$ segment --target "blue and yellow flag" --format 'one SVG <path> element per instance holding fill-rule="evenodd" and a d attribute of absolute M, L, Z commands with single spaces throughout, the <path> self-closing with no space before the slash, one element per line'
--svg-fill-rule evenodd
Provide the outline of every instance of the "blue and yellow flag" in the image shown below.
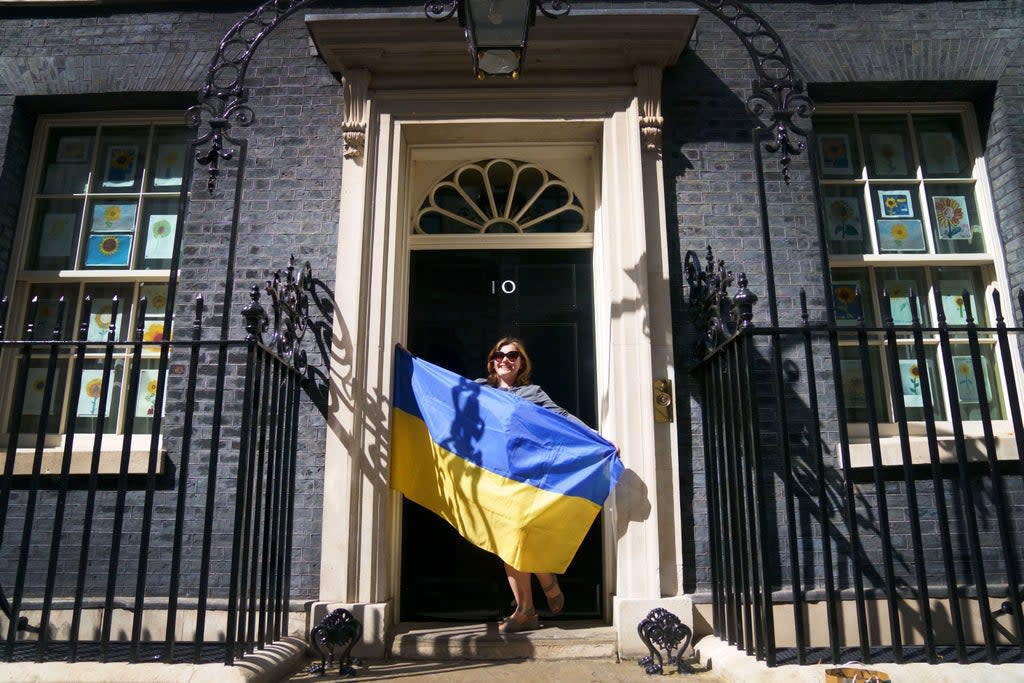
<path fill-rule="evenodd" d="M 613 445 L 596 433 L 549 410 L 511 394 L 475 382 L 413 356 L 399 347 L 396 352 L 393 404 L 391 487 L 445 519 L 468 541 L 495 554 L 520 571 L 564 573 L 589 528 L 624 469 Z"/>

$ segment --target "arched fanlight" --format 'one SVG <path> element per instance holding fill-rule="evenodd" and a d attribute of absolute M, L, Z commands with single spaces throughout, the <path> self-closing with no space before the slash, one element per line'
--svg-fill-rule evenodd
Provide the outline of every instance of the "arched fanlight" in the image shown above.
<path fill-rule="evenodd" d="M 464 27 L 475 75 L 481 79 L 493 76 L 518 78 L 521 72 L 527 43 L 529 28 L 534 23 L 537 11 L 552 19 L 569 14 L 571 4 L 564 0 L 428 0 L 425 4 L 426 17 L 440 21 L 445 20 L 457 13 L 460 26 Z"/>

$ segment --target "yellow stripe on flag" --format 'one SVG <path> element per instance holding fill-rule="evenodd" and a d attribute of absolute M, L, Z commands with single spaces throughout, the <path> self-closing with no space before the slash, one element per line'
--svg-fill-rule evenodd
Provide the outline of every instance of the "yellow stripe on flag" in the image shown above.
<path fill-rule="evenodd" d="M 442 517 L 471 543 L 496 554 L 510 565 L 522 571 L 564 573 L 601 507 L 585 498 L 550 492 L 502 476 L 480 467 L 434 443 L 423 420 L 397 409 L 393 412 L 392 441 L 391 486 L 410 499 Z"/>

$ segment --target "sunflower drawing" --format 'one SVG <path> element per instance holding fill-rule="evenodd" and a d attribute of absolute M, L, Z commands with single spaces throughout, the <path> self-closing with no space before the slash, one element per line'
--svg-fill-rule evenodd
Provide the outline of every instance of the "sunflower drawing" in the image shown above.
<path fill-rule="evenodd" d="M 163 340 L 163 323 L 152 323 L 144 330 L 143 341 L 152 342 L 159 342 Z"/>
<path fill-rule="evenodd" d="M 110 166 L 114 169 L 123 171 L 129 169 L 134 162 L 134 153 L 127 149 L 122 149 L 116 151 L 111 157 Z"/>
<path fill-rule="evenodd" d="M 890 229 L 890 235 L 898 247 L 901 246 L 903 241 L 906 240 L 909 235 L 909 231 L 907 227 L 904 223 L 897 222 L 892 225 Z"/>
<path fill-rule="evenodd" d="M 108 236 L 101 240 L 98 247 L 100 254 L 107 256 L 112 256 L 118 252 L 121 244 L 120 238 L 113 236 Z"/>
<path fill-rule="evenodd" d="M 951 197 L 941 197 L 936 199 L 934 203 L 936 220 L 941 235 L 949 239 L 957 237 L 962 232 L 962 223 L 964 216 L 964 209 L 957 200 Z"/>
<path fill-rule="evenodd" d="M 103 217 L 108 227 L 120 220 L 122 216 L 122 210 L 120 206 L 116 205 L 111 205 L 104 210 Z"/>
<path fill-rule="evenodd" d="M 908 369 L 909 386 L 912 394 L 916 395 L 920 393 L 919 389 L 920 387 L 920 370 L 919 366 L 915 364 Z"/>
<path fill-rule="evenodd" d="M 160 238 L 167 237 L 171 231 L 171 226 L 169 221 L 165 220 L 160 220 L 151 225 L 151 236 L 155 238 Z"/>
<path fill-rule="evenodd" d="M 834 285 L 834 296 L 836 307 L 836 312 L 837 318 L 847 320 L 856 320 L 859 316 L 859 299 L 856 288 L 852 285 L 844 285 Z"/>
<path fill-rule="evenodd" d="M 98 378 L 90 380 L 86 385 L 85 390 L 85 395 L 90 398 L 97 399 L 100 395 L 102 384 L 102 380 Z"/>

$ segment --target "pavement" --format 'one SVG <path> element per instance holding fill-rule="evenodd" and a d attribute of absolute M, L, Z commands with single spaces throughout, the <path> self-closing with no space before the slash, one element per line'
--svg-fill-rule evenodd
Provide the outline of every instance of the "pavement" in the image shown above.
<path fill-rule="evenodd" d="M 427 683 L 535 683 L 539 682 L 596 683 L 650 683 L 663 677 L 647 675 L 635 662 L 618 662 L 605 660 L 584 659 L 556 661 L 534 660 L 464 660 L 454 661 L 406 660 L 370 661 L 355 667 L 355 676 L 339 676 L 337 668 L 325 675 L 309 673 L 304 669 L 286 679 L 290 683 L 317 683 L 331 681 L 412 681 Z M 708 672 L 682 677 L 672 673 L 672 677 L 696 683 L 724 683 L 725 679 L 712 672 Z"/>

